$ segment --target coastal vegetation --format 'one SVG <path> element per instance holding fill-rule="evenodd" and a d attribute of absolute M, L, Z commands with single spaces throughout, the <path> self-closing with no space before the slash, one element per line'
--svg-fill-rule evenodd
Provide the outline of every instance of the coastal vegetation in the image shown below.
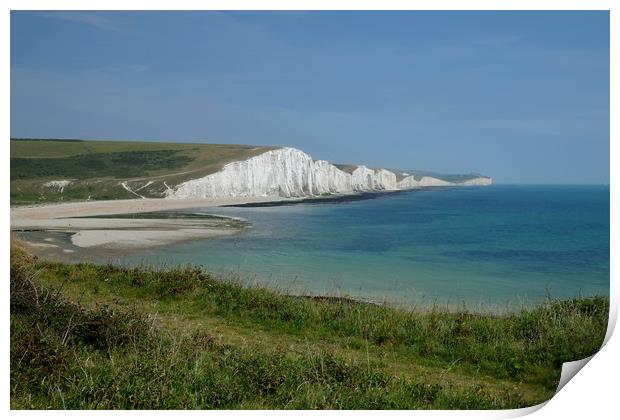
<path fill-rule="evenodd" d="M 27 204 L 64 201 L 108 199 L 126 199 L 142 197 L 160 197 L 167 188 L 187 180 L 201 177 L 218 171 L 227 163 L 238 160 L 243 160 L 272 149 L 267 147 L 236 145 L 119 141 L 94 141 L 51 139 L 11 139 L 11 204 Z"/>
<path fill-rule="evenodd" d="M 151 171 L 162 169 L 177 169 L 194 160 L 188 156 L 177 156 L 180 150 L 169 149 L 171 150 L 155 150 L 96 153 L 63 157 L 37 158 L 12 158 L 11 163 L 11 180 L 17 180 L 37 178 L 72 178 L 116 177 L 121 178 L 145 176 Z"/>
<path fill-rule="evenodd" d="M 87 263 L 69 264 L 39 260 L 14 240 L 11 247 L 11 408 L 38 408 L 157 409 L 168 408 L 343 408 L 472 409 L 517 408 L 538 404 L 550 398 L 557 387 L 562 363 L 592 355 L 600 348 L 607 328 L 609 305 L 607 297 L 591 297 L 546 301 L 538 306 L 504 314 L 474 313 L 464 308 L 449 311 L 436 306 L 402 309 L 357 302 L 347 298 L 290 296 L 281 291 L 243 284 L 233 278 L 219 279 L 197 267 L 131 268 Z"/>

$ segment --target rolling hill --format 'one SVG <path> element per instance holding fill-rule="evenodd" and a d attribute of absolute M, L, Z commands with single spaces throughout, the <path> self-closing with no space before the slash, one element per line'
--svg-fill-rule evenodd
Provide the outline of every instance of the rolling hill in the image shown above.
<path fill-rule="evenodd" d="M 174 143 L 125 141 L 94 141 L 51 139 L 11 139 L 10 145 L 11 185 L 11 204 L 27 204 L 75 200 L 121 199 L 143 197 L 161 197 L 166 190 L 187 180 L 199 178 L 218 171 L 227 163 L 250 158 L 275 148 L 240 145 Z"/>

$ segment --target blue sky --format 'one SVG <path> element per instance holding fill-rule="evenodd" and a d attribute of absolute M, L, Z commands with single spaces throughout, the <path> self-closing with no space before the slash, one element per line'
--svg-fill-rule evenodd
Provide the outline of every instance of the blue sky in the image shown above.
<path fill-rule="evenodd" d="M 375 166 L 432 170 L 451 173 L 480 172 L 506 183 L 609 183 L 609 12 L 90 12 L 11 12 L 11 137 L 27 137 L 188 141 L 292 146 L 303 149 L 318 159 Z"/>

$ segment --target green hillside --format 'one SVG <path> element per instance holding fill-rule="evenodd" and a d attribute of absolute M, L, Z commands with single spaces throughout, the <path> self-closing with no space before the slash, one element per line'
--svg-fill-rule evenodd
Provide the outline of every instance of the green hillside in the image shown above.
<path fill-rule="evenodd" d="M 26 204 L 78 200 L 118 199 L 143 197 L 161 197 L 165 190 L 187 180 L 201 177 L 216 172 L 229 162 L 246 159 L 274 148 L 237 145 L 116 141 L 92 141 L 53 139 L 11 139 L 11 204 Z"/>
<path fill-rule="evenodd" d="M 10 363 L 11 409 L 151 409 L 250 408 L 443 409 L 499 409 L 532 406 L 551 398 L 558 384 L 562 362 L 590 356 L 600 348 L 607 327 L 609 300 L 601 297 L 548 301 L 535 308 L 501 315 L 474 313 L 464 309 L 452 313 L 438 307 L 408 310 L 359 303 L 348 299 L 295 297 L 263 288 L 245 286 L 232 279 L 218 279 L 192 266 L 157 270 L 106 265 L 54 263 L 33 258 L 16 241 L 11 245 L 10 308 Z"/>

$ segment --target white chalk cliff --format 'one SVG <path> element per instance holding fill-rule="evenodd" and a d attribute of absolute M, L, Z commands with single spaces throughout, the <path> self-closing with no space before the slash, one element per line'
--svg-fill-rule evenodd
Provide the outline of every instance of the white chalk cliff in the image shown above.
<path fill-rule="evenodd" d="M 197 198 L 263 196 L 294 197 L 304 197 L 331 194 L 342 194 L 372 191 L 389 191 L 433 186 L 456 185 L 489 185 L 492 179 L 482 177 L 467 180 L 461 183 L 453 183 L 427 176 L 417 180 L 412 176 L 408 176 L 398 182 L 396 174 L 386 169 L 372 169 L 359 165 L 351 174 L 324 160 L 314 160 L 306 153 L 297 149 L 286 147 L 269 151 L 248 159 L 227 164 L 220 171 L 201 178 L 186 181 L 167 191 L 166 196 L 170 198 Z"/>

